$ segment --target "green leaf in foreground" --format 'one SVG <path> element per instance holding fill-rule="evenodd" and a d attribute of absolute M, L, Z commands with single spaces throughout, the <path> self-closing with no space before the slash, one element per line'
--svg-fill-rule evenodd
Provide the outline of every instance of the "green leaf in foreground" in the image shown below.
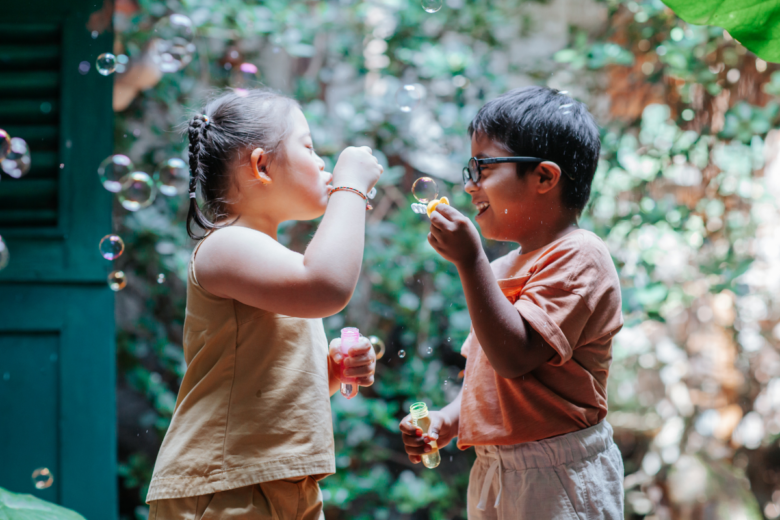
<path fill-rule="evenodd" d="M 40 499 L 28 494 L 19 494 L 10 492 L 0 487 L 0 520 L 85 520 L 84 517 L 75 512 L 65 508 Z"/>
<path fill-rule="evenodd" d="M 698 25 L 709 25 L 721 27 L 728 31 L 730 35 L 755 54 L 764 60 L 776 63 L 780 62 L 780 0 L 663 0 L 678 16 L 687 22 Z"/>

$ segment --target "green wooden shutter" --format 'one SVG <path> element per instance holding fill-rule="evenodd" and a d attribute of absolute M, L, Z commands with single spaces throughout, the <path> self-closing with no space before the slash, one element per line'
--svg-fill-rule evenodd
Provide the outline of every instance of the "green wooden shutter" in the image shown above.
<path fill-rule="evenodd" d="M 110 6 L 110 2 L 79 0 L 29 0 L 4 4 L 0 27 L 0 128 L 26 140 L 31 150 L 31 171 L 20 180 L 4 176 L 0 182 L 0 231 L 12 255 L 8 267 L 0 273 L 0 487 L 32 494 L 76 510 L 90 520 L 113 520 L 117 518 L 114 298 L 105 281 L 111 266 L 97 252 L 100 238 L 111 231 L 111 195 L 99 184 L 96 171 L 101 160 L 112 153 L 112 78 L 99 75 L 93 65 L 98 54 L 112 50 L 113 35 L 109 30 L 93 36 L 89 16 Z M 54 475 L 54 485 L 41 491 L 34 487 L 31 474 L 38 467 L 48 467 Z M 86 75 L 79 71 L 81 61 L 90 64 Z"/>

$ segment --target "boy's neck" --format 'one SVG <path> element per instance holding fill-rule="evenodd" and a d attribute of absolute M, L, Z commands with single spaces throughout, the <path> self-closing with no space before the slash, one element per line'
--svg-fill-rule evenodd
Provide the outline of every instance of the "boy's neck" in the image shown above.
<path fill-rule="evenodd" d="M 576 217 L 571 215 L 560 215 L 564 218 L 552 222 L 546 221 L 542 221 L 522 237 L 518 237 L 517 242 L 520 246 L 520 253 L 523 254 L 531 252 L 541 248 L 548 244 L 557 240 L 569 233 L 579 228 Z"/>

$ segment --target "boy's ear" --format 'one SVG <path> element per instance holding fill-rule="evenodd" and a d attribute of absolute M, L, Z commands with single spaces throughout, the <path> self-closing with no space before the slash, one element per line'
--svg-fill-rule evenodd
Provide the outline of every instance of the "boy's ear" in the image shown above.
<path fill-rule="evenodd" d="M 266 185 L 272 182 L 272 180 L 267 171 L 268 156 L 262 148 L 255 148 L 252 152 L 250 158 L 250 164 L 252 169 L 252 173 L 255 178 L 259 180 L 262 184 Z"/>
<path fill-rule="evenodd" d="M 534 171 L 539 177 L 538 193 L 543 194 L 549 192 L 557 186 L 561 177 L 561 169 L 556 163 L 549 161 L 544 161 L 537 166 Z"/>

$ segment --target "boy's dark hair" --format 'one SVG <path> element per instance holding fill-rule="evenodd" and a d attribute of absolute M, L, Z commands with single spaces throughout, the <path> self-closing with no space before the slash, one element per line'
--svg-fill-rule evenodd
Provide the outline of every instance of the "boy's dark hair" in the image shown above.
<path fill-rule="evenodd" d="M 581 212 L 589 200 L 592 180 L 597 166 L 600 150 L 599 130 L 592 116 L 584 105 L 557 90 L 544 87 L 526 87 L 512 90 L 488 102 L 481 108 L 468 128 L 469 135 L 480 134 L 500 144 L 516 156 L 531 156 L 554 162 L 563 170 L 561 177 L 563 202 L 566 207 Z M 525 164 L 517 164 L 518 175 L 523 175 L 532 168 Z"/>
<path fill-rule="evenodd" d="M 190 203 L 186 224 L 188 235 L 197 241 L 205 237 L 194 234 L 192 227 L 193 221 L 206 232 L 225 226 L 217 222 L 227 217 L 226 204 L 232 178 L 231 171 L 238 161 L 247 160 L 253 148 L 261 148 L 270 155 L 271 160 L 284 159 L 283 142 L 290 130 L 288 114 L 293 107 L 300 107 L 296 101 L 266 89 L 232 91 L 223 94 L 209 102 L 201 113 L 191 119 L 188 126 L 190 179 L 189 189 Z M 203 212 L 199 206 L 195 196 L 198 182 L 205 202 Z"/>

